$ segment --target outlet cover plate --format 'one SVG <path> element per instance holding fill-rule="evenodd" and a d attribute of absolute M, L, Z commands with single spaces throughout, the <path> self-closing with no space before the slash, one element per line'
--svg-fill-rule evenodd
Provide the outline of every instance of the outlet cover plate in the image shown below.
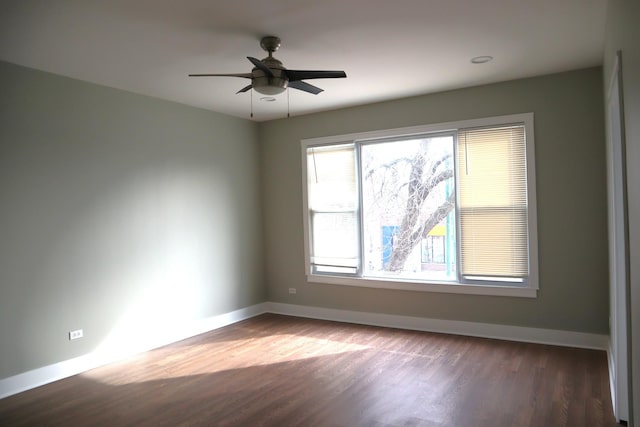
<path fill-rule="evenodd" d="M 69 331 L 69 340 L 73 340 L 78 339 L 83 337 L 83 331 L 82 329 L 78 329 L 78 330 Z"/>

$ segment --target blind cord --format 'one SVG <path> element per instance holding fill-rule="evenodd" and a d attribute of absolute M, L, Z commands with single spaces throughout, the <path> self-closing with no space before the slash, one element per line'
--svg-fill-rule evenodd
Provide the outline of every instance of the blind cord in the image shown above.
<path fill-rule="evenodd" d="M 318 183 L 318 179 L 316 161 L 315 154 L 315 150 L 316 149 L 312 148 L 312 154 L 314 169 L 315 181 L 316 185 Z"/>

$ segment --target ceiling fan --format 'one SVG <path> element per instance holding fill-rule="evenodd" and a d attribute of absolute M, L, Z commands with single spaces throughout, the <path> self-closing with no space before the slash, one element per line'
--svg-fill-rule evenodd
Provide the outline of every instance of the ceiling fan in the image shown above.
<path fill-rule="evenodd" d="M 260 44 L 263 49 L 268 52 L 268 56 L 261 60 L 248 56 L 247 59 L 255 66 L 250 73 L 220 74 L 189 74 L 190 77 L 208 77 L 215 76 L 238 77 L 251 79 L 251 83 L 238 91 L 237 93 L 247 92 L 252 88 L 261 94 L 270 95 L 275 95 L 280 93 L 289 87 L 316 95 L 324 90 L 302 80 L 328 78 L 345 78 L 347 74 L 343 71 L 323 71 L 301 70 L 289 70 L 284 67 L 282 63 L 272 55 L 280 46 L 281 42 L 280 38 L 273 36 L 266 36 L 261 39 Z"/>

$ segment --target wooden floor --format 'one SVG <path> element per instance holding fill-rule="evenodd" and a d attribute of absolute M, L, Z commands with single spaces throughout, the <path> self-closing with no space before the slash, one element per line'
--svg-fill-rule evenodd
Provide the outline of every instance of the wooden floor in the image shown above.
<path fill-rule="evenodd" d="M 267 314 L 70 378 L 0 400 L 0 426 L 13 426 L 373 426 L 615 426 L 609 391 L 606 356 L 605 352 L 353 325 Z"/>

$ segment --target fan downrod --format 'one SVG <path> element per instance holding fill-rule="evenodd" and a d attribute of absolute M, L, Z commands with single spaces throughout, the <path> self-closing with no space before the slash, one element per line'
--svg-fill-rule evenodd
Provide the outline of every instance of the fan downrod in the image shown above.
<path fill-rule="evenodd" d="M 277 51 L 281 45 L 281 41 L 279 37 L 273 36 L 266 36 L 261 39 L 260 44 L 263 50 L 267 51 L 269 54 L 270 57 L 272 53 Z"/>

